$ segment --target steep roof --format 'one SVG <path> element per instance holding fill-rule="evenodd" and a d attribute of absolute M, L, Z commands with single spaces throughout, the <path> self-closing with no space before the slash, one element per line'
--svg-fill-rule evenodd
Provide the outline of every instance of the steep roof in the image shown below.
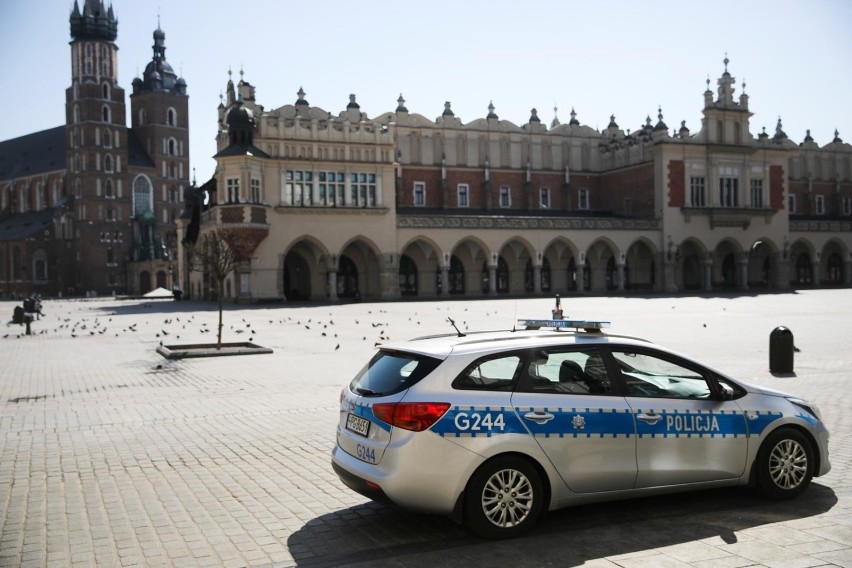
<path fill-rule="evenodd" d="M 61 126 L 0 142 L 0 181 L 7 181 L 66 169 L 66 145 L 65 126 Z"/>
<path fill-rule="evenodd" d="M 21 240 L 36 234 L 44 230 L 53 224 L 54 216 L 54 209 L 48 209 L 39 211 L 14 215 L 1 221 L 0 222 L 0 242 Z"/>

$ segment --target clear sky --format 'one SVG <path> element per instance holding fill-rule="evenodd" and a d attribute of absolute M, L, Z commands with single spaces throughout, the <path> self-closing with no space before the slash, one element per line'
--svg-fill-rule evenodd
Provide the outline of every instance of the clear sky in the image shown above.
<path fill-rule="evenodd" d="M 499 117 L 522 126 L 536 107 L 541 121 L 549 126 L 557 106 L 559 121 L 568 122 L 572 106 L 580 122 L 599 130 L 606 127 L 612 114 L 622 129 L 637 130 L 649 115 L 655 125 L 659 106 L 671 133 L 683 120 L 693 133 L 699 131 L 707 77 L 714 96 L 726 53 L 740 96 L 743 80 L 750 98 L 751 132 L 756 136 L 763 127 L 772 135 L 780 115 L 786 135 L 800 143 L 808 130 L 820 146 L 832 142 L 835 127 L 846 142 L 852 141 L 852 0 L 716 0 L 712 2 L 615 0 L 433 1 L 427 2 L 324 0 L 313 2 L 285 0 L 111 0 L 118 21 L 119 81 L 129 99 L 132 81 L 152 58 L 152 34 L 159 22 L 166 35 L 166 59 L 187 82 L 190 97 L 191 161 L 200 184 L 213 174 L 218 98 L 225 89 L 229 68 L 256 87 L 257 102 L 269 110 L 294 102 L 301 86 L 309 103 L 337 115 L 345 109 L 350 92 L 370 117 L 395 110 L 401 93 L 410 112 L 437 119 L 447 100 L 464 124 L 485 116 L 491 100 Z M 0 97 L 5 107 L 0 125 L 0 141 L 64 124 L 64 91 L 71 83 L 69 18 L 74 0 L 0 0 Z"/>

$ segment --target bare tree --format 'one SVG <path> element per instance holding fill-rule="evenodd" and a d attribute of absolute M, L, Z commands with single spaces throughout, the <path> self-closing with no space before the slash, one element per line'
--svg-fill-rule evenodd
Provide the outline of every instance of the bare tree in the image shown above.
<path fill-rule="evenodd" d="M 224 287 L 224 282 L 228 275 L 235 270 L 240 263 L 248 260 L 256 245 L 250 238 L 239 229 L 231 229 L 219 228 L 203 235 L 200 241 L 190 247 L 189 252 L 189 266 L 191 270 L 206 272 L 215 281 L 219 315 L 217 335 L 217 350 L 221 349 L 222 342 Z"/>

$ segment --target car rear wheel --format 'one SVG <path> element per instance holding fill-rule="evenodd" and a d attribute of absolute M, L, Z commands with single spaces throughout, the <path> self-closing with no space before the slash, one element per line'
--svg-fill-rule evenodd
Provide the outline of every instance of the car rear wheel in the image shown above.
<path fill-rule="evenodd" d="M 762 446 L 757 457 L 756 481 L 758 490 L 767 497 L 775 499 L 791 499 L 802 493 L 809 484 L 813 476 L 814 464 L 813 452 L 809 441 L 805 435 L 793 428 L 782 428 L 770 434 Z"/>
<path fill-rule="evenodd" d="M 491 460 L 482 466 L 470 480 L 465 496 L 465 521 L 468 527 L 482 537 L 494 539 L 508 538 L 520 535 L 530 529 L 536 522 L 543 508 L 543 497 L 542 480 L 536 468 L 527 460 L 514 456 L 502 456 Z"/>

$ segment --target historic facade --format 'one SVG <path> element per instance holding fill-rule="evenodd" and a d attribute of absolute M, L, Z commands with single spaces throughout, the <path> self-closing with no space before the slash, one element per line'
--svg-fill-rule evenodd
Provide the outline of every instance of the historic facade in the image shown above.
<path fill-rule="evenodd" d="M 254 87 L 243 79 L 228 82 L 227 95 L 219 107 L 217 167 L 209 204 L 202 215 L 201 234 L 223 227 L 251 233 L 256 246 L 230 279 L 225 294 L 237 300 L 371 298 L 470 296 L 509 294 L 783 290 L 801 286 L 852 286 L 852 147 L 838 138 L 821 148 L 808 136 L 800 145 L 786 137 L 780 118 L 773 134 L 752 135 L 748 94 L 735 95 L 735 82 L 726 60 L 714 94 L 708 78 L 700 130 L 692 134 L 684 123 L 672 130 L 660 114 L 632 132 L 621 129 L 613 118 L 602 132 L 581 124 L 573 110 L 567 125 L 555 119 L 548 129 L 533 111 L 522 127 L 499 118 L 491 104 L 487 116 L 465 124 L 454 115 L 449 102 L 435 121 L 408 111 L 401 94 L 395 111 L 367 117 L 352 94 L 345 110 L 335 115 L 309 104 L 301 88 L 294 104 L 268 111 L 255 100 Z M 187 271 L 182 275 L 194 297 L 207 297 L 211 290 L 203 275 Z"/>
<path fill-rule="evenodd" d="M 130 127 L 124 89 L 119 85 L 116 37 L 118 22 L 111 6 L 106 10 L 102 0 L 84 0 L 82 11 L 76 0 L 70 18 L 71 84 L 66 91 L 66 125 L 0 143 L 0 298 L 32 294 L 63 295 L 144 293 L 157 286 L 171 287 L 177 243 L 176 224 L 189 183 L 188 100 L 185 81 L 176 75 L 165 56 L 165 35 L 159 27 L 153 33 L 153 56 L 141 77 L 134 78 L 130 98 Z"/>

